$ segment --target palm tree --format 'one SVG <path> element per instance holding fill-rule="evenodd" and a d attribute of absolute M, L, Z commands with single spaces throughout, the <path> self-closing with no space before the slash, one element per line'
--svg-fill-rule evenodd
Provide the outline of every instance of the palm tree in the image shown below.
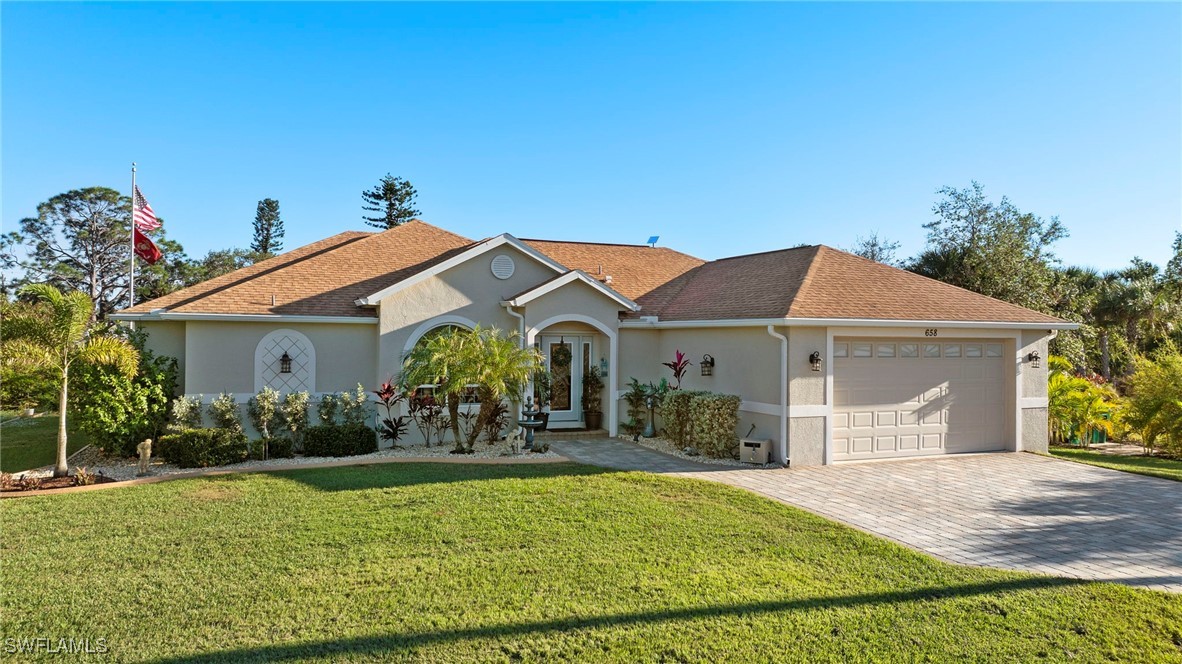
<path fill-rule="evenodd" d="M 32 284 L 21 289 L 20 294 L 46 304 L 49 318 L 26 314 L 17 314 L 4 321 L 3 361 L 18 369 L 50 369 L 60 374 L 58 446 L 54 477 L 67 476 L 67 421 L 69 369 L 76 362 L 111 366 L 128 376 L 134 375 L 138 364 L 138 352 L 124 339 L 92 333 L 93 299 L 79 290 L 64 294 L 55 287 L 47 284 Z"/>
<path fill-rule="evenodd" d="M 503 397 L 519 395 L 531 376 L 541 367 L 541 355 L 535 348 L 522 346 L 518 333 L 504 334 L 496 328 L 483 329 L 478 325 L 474 329 L 448 328 L 419 342 L 404 361 L 403 383 L 407 386 L 436 385 L 436 394 L 445 396 L 456 444 L 456 452 L 471 451 L 480 432 L 485 428 Z M 475 385 L 480 403 L 476 424 L 471 429 L 466 440 L 461 440 L 459 410 L 461 395 Z"/>

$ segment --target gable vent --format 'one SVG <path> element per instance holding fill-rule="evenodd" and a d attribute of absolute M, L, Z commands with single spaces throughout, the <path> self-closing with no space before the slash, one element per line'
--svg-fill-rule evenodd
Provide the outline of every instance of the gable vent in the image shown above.
<path fill-rule="evenodd" d="M 492 258 L 491 269 L 493 275 L 497 278 L 503 280 L 510 278 L 514 274 L 515 268 L 515 264 L 512 257 L 503 253 Z"/>

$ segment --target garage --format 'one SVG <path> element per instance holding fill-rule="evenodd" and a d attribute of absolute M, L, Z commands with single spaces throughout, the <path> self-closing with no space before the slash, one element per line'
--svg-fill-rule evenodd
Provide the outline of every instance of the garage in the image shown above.
<path fill-rule="evenodd" d="M 1013 393 L 1012 372 L 1007 380 L 1004 344 L 999 340 L 957 339 L 878 339 L 838 337 L 833 342 L 833 448 L 835 461 L 937 455 L 956 453 L 998 451 L 1006 449 L 1008 397 Z"/>

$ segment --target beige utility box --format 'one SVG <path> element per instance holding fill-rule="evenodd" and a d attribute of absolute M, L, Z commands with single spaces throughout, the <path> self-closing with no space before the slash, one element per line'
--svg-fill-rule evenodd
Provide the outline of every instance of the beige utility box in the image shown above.
<path fill-rule="evenodd" d="M 740 460 L 745 463 L 760 464 L 768 464 L 771 445 L 771 441 L 766 439 L 751 439 L 745 438 L 740 440 Z"/>

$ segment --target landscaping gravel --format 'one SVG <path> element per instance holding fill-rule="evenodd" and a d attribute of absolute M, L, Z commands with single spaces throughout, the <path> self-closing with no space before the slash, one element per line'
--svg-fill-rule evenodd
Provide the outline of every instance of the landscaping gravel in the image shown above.
<path fill-rule="evenodd" d="M 396 449 L 384 449 L 374 453 L 347 457 L 298 457 L 244 462 L 205 469 L 195 468 L 180 468 L 154 457 L 150 463 L 149 476 L 164 476 L 204 470 L 230 470 L 246 472 L 276 467 L 312 464 L 346 460 L 361 461 L 396 457 L 407 458 L 438 458 L 451 457 L 463 459 L 480 459 L 510 457 L 523 458 L 560 458 L 558 454 L 551 451 L 543 453 L 514 453 L 505 440 L 493 445 L 478 443 L 471 455 L 451 455 L 451 445 L 427 447 L 419 445 Z M 118 458 L 104 457 L 94 454 L 89 456 L 77 455 L 71 459 L 70 469 L 71 475 L 79 465 L 96 474 L 100 474 L 119 481 L 137 478 L 138 461 L 133 458 Z M 52 475 L 52 466 L 13 474 L 17 478 L 25 476 L 38 477 L 48 477 Z"/>

